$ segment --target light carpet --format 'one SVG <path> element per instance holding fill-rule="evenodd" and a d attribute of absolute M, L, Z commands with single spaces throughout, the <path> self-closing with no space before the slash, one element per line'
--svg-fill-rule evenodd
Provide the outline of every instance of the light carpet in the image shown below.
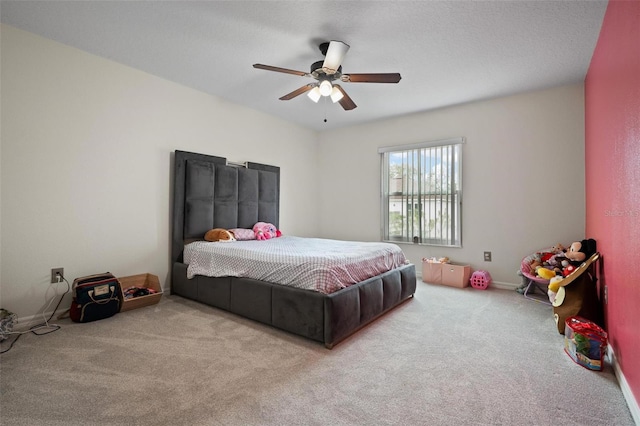
<path fill-rule="evenodd" d="M 0 420 L 3 425 L 562 425 L 634 425 L 633 421 L 610 364 L 601 372 L 590 371 L 574 363 L 563 351 L 563 336 L 557 333 L 549 306 L 525 299 L 515 291 L 460 289 L 419 282 L 415 297 L 330 350 L 315 342 L 179 297 L 164 295 L 159 304 L 118 314 L 111 318 L 87 324 L 57 321 L 63 328 L 46 336 L 23 335 L 10 352 L 1 356 Z"/>

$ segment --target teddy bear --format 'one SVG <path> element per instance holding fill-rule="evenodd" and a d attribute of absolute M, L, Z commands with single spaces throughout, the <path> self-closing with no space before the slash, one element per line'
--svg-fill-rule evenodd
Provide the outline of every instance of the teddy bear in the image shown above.
<path fill-rule="evenodd" d="M 253 226 L 253 230 L 255 234 L 257 240 L 265 240 L 281 236 L 281 233 L 272 223 L 258 222 Z"/>
<path fill-rule="evenodd" d="M 225 229 L 221 228 L 215 228 L 210 230 L 205 234 L 204 239 L 211 242 L 227 242 L 236 241 L 234 235 L 229 231 Z"/>
<path fill-rule="evenodd" d="M 552 246 L 549 250 L 549 251 L 539 253 L 541 262 L 544 264 L 548 262 L 552 257 L 563 254 L 565 250 L 564 246 L 560 243 L 555 244 L 557 245 Z"/>

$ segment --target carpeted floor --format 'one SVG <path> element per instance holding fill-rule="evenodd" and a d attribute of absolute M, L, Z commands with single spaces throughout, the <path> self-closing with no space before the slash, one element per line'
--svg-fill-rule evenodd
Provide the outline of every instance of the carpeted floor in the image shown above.
<path fill-rule="evenodd" d="M 576 365 L 563 351 L 563 337 L 556 332 L 549 306 L 527 300 L 514 291 L 462 289 L 420 283 L 415 297 L 331 350 L 317 343 L 175 296 L 164 295 L 160 304 L 123 313 L 109 319 L 83 325 L 61 320 L 62 329 L 45 336 L 23 335 L 11 351 L 1 356 L 0 424 L 4 425 L 521 425 L 634 425 L 633 421 L 610 365 L 598 373 Z"/>

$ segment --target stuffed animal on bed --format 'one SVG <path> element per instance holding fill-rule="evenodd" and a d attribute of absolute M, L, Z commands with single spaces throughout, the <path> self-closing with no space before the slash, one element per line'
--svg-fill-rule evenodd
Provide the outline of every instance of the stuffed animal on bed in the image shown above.
<path fill-rule="evenodd" d="M 272 223 L 259 222 L 254 225 L 253 230 L 255 234 L 257 240 L 265 240 L 273 238 L 280 237 L 281 233 Z"/>
<path fill-rule="evenodd" d="M 234 235 L 229 231 L 225 229 L 221 228 L 215 228 L 210 230 L 205 234 L 204 239 L 211 242 L 227 242 L 236 241 Z"/>

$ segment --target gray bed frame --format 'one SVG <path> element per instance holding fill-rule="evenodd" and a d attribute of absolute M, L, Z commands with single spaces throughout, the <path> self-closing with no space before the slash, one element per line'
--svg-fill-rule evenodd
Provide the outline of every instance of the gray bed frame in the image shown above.
<path fill-rule="evenodd" d="M 272 223 L 279 228 L 279 202 L 280 172 L 279 167 L 247 162 L 244 167 L 228 165 L 225 158 L 176 150 L 174 156 L 174 185 L 171 258 L 172 266 L 171 293 L 228 311 L 319 342 L 330 348 L 396 306 L 413 297 L 416 287 L 416 272 L 413 264 L 403 266 L 330 294 L 325 294 L 247 278 L 198 276 L 187 279 L 187 265 L 183 263 L 183 249 L 186 242 L 202 240 L 205 233 L 211 228 L 251 228 L 258 221 Z"/>

